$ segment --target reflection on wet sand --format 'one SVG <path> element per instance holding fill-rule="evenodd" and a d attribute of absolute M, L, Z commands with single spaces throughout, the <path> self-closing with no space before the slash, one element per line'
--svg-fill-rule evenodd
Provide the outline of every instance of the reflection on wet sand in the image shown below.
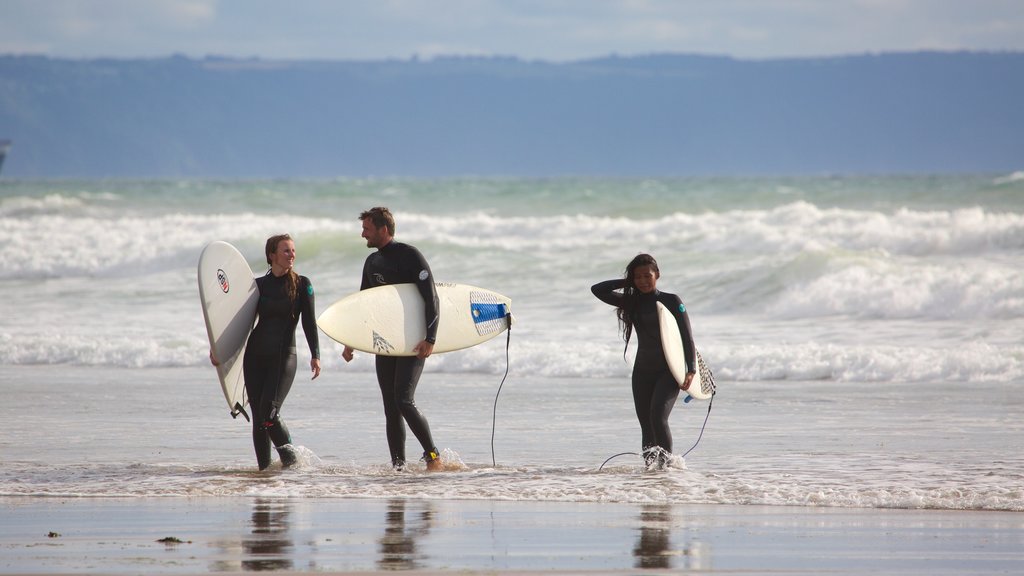
<path fill-rule="evenodd" d="M 251 519 L 251 535 L 242 539 L 242 547 L 245 554 L 241 563 L 242 569 L 246 571 L 258 571 L 287 570 L 295 567 L 291 556 L 295 545 L 289 535 L 290 529 L 290 503 L 258 500 L 254 504 Z"/>
<path fill-rule="evenodd" d="M 639 569 L 668 569 L 672 568 L 705 569 L 705 558 L 709 557 L 700 542 L 691 542 L 688 547 L 675 550 L 672 545 L 672 530 L 674 526 L 680 535 L 685 534 L 685 525 L 673 526 L 672 506 L 665 504 L 648 504 L 641 507 L 639 518 L 639 532 L 636 544 L 632 552 L 635 559 L 634 566 Z"/>
<path fill-rule="evenodd" d="M 217 543 L 217 547 L 224 551 L 231 560 L 222 558 L 211 563 L 209 567 L 211 572 L 230 571 L 265 571 L 290 570 L 295 568 L 293 558 L 295 547 L 291 534 L 291 503 L 264 499 L 258 499 L 254 501 L 249 524 L 239 540 L 235 542 L 222 541 Z"/>
<path fill-rule="evenodd" d="M 429 501 L 417 501 L 409 502 L 403 499 L 389 500 L 387 507 L 384 532 L 379 541 L 379 557 L 376 563 L 378 568 L 385 570 L 412 570 L 424 568 L 423 560 L 428 556 L 418 551 L 418 540 L 429 533 L 434 515 L 433 506 Z M 413 508 L 407 511 L 407 507 Z"/>

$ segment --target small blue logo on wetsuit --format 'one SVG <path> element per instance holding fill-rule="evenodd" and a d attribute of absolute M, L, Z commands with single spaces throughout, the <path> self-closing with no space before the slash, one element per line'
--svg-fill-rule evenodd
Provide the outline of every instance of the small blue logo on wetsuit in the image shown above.
<path fill-rule="evenodd" d="M 307 291 L 308 295 L 312 296 L 314 292 L 311 284 L 308 284 L 307 287 Z"/>
<path fill-rule="evenodd" d="M 686 312 L 685 305 L 681 303 L 679 307 L 679 309 L 680 313 L 684 313 Z"/>

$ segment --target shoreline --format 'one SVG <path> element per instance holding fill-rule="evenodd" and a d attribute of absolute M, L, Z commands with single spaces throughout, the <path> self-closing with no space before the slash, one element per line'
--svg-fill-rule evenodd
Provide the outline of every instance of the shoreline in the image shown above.
<path fill-rule="evenodd" d="M 0 497 L 5 522 L 0 529 L 0 572 L 49 574 L 134 573 L 188 574 L 249 571 L 363 573 L 400 570 L 412 574 L 482 573 L 627 574 L 686 570 L 697 573 L 787 574 L 791 573 L 978 574 L 1012 573 L 1024 564 L 1024 513 L 989 511 L 907 510 L 754 506 L 705 504 L 644 504 L 474 500 L 286 498 L 70 498 Z"/>

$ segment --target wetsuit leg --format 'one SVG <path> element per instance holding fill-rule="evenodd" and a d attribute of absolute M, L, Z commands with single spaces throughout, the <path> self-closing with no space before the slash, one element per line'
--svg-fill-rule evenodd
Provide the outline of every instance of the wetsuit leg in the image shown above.
<path fill-rule="evenodd" d="M 436 451 L 427 420 L 418 409 L 414 401 L 415 392 L 425 361 L 415 357 L 393 357 L 377 356 L 376 364 L 378 381 L 381 389 L 385 412 L 387 437 L 393 465 L 399 466 L 405 464 L 405 446 L 406 434 L 405 425 L 407 424 L 425 451 Z"/>
<path fill-rule="evenodd" d="M 259 469 L 263 470 L 270 466 L 271 460 L 271 441 L 267 430 L 263 425 L 267 414 L 263 409 L 264 390 L 268 387 L 268 381 L 272 372 L 274 379 L 278 373 L 276 369 L 271 372 L 272 364 L 277 364 L 267 357 L 253 354 L 246 354 L 243 360 L 243 371 L 246 390 L 250 406 L 252 422 L 252 439 Z"/>
<path fill-rule="evenodd" d="M 414 397 L 418 382 L 425 364 L 425 360 L 415 357 L 400 357 L 397 363 L 395 375 L 395 384 L 396 400 L 406 422 L 425 452 L 436 452 L 428 422 L 415 404 Z"/>
<path fill-rule="evenodd" d="M 650 448 L 657 445 L 654 429 L 651 417 L 651 408 L 658 372 L 644 371 L 635 367 L 632 374 L 632 385 L 635 413 L 641 428 L 642 438 L 642 450 L 646 451 Z"/>
<path fill-rule="evenodd" d="M 293 349 L 282 360 L 281 375 L 276 387 L 276 395 L 268 394 L 270 404 L 275 398 L 280 411 L 293 383 L 297 368 L 297 357 Z M 278 415 L 273 425 L 268 428 L 270 438 L 277 449 L 283 466 L 288 467 L 295 463 L 297 459 L 294 453 L 289 449 L 283 447 L 292 443 L 291 435 L 283 419 Z"/>
<path fill-rule="evenodd" d="M 405 440 L 406 436 L 405 427 L 395 391 L 395 382 L 396 366 L 398 358 L 377 355 L 375 361 L 378 383 L 381 390 L 386 422 L 386 433 L 391 459 L 393 466 L 405 466 Z"/>
<path fill-rule="evenodd" d="M 247 354 L 243 360 L 243 369 L 246 388 L 252 413 L 252 437 L 258 464 L 260 470 L 266 469 L 271 463 L 271 443 L 278 447 L 291 443 L 291 437 L 283 421 L 278 416 L 270 427 L 266 426 L 275 399 L 281 404 L 290 389 L 296 370 L 296 356 L 292 354 L 284 357 Z M 288 464 L 283 455 L 282 462 Z"/>
<path fill-rule="evenodd" d="M 669 371 L 665 371 L 656 379 L 649 409 L 649 416 L 652 426 L 655 444 L 660 447 L 666 452 L 672 453 L 673 441 L 669 423 L 669 417 L 680 392 L 678 384 Z"/>

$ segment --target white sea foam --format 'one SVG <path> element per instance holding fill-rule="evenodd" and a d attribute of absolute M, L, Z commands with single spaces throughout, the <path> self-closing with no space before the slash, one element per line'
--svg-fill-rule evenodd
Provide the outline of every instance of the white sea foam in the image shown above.
<path fill-rule="evenodd" d="M 1024 379 L 1024 346 L 997 346 L 978 341 L 951 349 L 918 345 L 897 345 L 888 340 L 859 344 L 805 342 L 753 344 L 721 343 L 712 338 L 700 349 L 725 389 L 729 382 L 793 380 L 808 381 L 898 383 L 941 381 L 1014 383 Z M 203 332 L 196 330 L 187 337 L 172 333 L 112 335 L 97 339 L 89 333 L 67 334 L 53 332 L 29 336 L 0 332 L 0 365 L 60 365 L 126 367 L 194 367 L 207 365 L 207 344 Z M 632 349 L 624 358 L 621 344 L 579 341 L 554 345 L 549 341 L 538 339 L 519 341 L 513 338 L 507 361 L 503 342 L 499 341 L 456 353 L 436 355 L 428 363 L 428 372 L 442 374 L 480 374 L 483 381 L 497 381 L 508 367 L 509 378 L 546 378 L 578 380 L 606 377 L 628 378 L 632 361 Z M 358 360 L 349 366 L 340 357 L 340 348 L 329 342 L 324 342 L 322 364 L 325 370 L 370 373 L 374 370 L 368 355 L 358 355 Z M 301 333 L 297 336 L 301 366 L 309 361 Z"/>
<path fill-rule="evenodd" d="M 639 464 L 610 465 L 600 472 L 595 468 L 527 466 L 518 467 L 458 466 L 446 472 L 443 484 L 428 481 L 420 464 L 413 464 L 408 472 L 396 473 L 385 465 L 357 466 L 325 463 L 307 448 L 300 446 L 302 464 L 282 474 L 276 463 L 268 475 L 249 472 L 243 467 L 202 467 L 179 465 L 140 465 L 129 469 L 87 465 L 68 467 L 44 483 L 0 484 L 0 497 L 22 496 L 71 497 L 152 497 L 155 489 L 162 497 L 353 498 L 470 499 L 566 502 L 729 504 L 828 507 L 1024 511 L 1024 494 L 1019 487 L 1002 484 L 998 473 L 988 483 L 925 486 L 905 478 L 908 470 L 892 470 L 896 477 L 879 484 L 852 479 L 844 485 L 820 480 L 823 476 L 812 468 L 799 473 L 781 476 L 734 472 L 713 475 L 681 469 L 645 473 Z M 23 467 L 22 473 L 33 478 L 38 473 Z M 929 471 L 923 475 L 938 478 L 943 474 Z"/>
<path fill-rule="evenodd" d="M 112 273 L 123 276 L 145 275 L 171 266 L 193 265 L 201 248 L 212 239 L 228 239 L 246 246 L 258 264 L 267 230 L 279 231 L 290 230 L 294 235 L 342 229 L 334 220 L 265 216 L 243 213 L 235 215 L 214 215 L 168 214 L 151 217 L 76 217 L 65 215 L 46 214 L 27 217 L 4 217 L 0 222 L 0 257 L 9 259 L 13 264 L 0 272 L 0 278 L 55 278 Z"/>
<path fill-rule="evenodd" d="M 998 185 L 1002 185 L 1021 182 L 1024 182 L 1024 171 L 1016 171 L 1008 175 L 996 178 L 993 180 L 993 184 Z"/>
<path fill-rule="evenodd" d="M 689 252 L 771 254 L 843 250 L 912 255 L 959 255 L 1024 250 L 1024 215 L 988 212 L 977 207 L 946 211 L 919 211 L 900 209 L 894 213 L 841 209 L 823 209 L 806 202 L 796 202 L 768 210 L 734 210 L 718 213 L 690 213 L 677 211 L 644 219 L 582 215 L 519 217 L 501 217 L 486 213 L 461 214 L 453 217 L 439 217 L 435 215 L 407 215 L 404 224 L 411 234 L 447 244 L 510 250 L 562 250 L 628 243 L 641 246 L 645 244 L 674 245 Z"/>

